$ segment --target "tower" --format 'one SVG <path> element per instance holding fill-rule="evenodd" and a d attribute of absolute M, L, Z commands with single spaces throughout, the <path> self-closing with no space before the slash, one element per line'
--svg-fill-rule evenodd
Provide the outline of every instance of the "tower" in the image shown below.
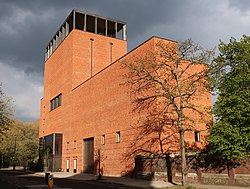
<path fill-rule="evenodd" d="M 73 10 L 60 27 L 50 41 L 45 50 L 44 75 L 44 96 L 41 100 L 40 111 L 40 128 L 39 132 L 40 144 L 40 154 L 46 157 L 45 166 L 48 170 L 55 171 L 62 169 L 62 157 L 68 146 L 63 147 L 64 140 L 66 132 L 66 138 L 74 135 L 70 129 L 71 125 L 72 109 L 75 108 L 74 101 L 75 100 L 72 96 L 72 91 L 93 77 L 104 68 L 110 65 L 116 60 L 127 53 L 126 28 L 126 23 L 121 21 L 84 12 L 77 10 Z"/>

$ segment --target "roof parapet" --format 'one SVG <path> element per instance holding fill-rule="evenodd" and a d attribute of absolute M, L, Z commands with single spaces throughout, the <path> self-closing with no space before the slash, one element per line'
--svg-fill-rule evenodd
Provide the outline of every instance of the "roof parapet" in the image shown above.
<path fill-rule="evenodd" d="M 73 29 L 76 29 L 97 34 L 115 38 L 123 40 L 126 40 L 126 23 L 124 22 L 105 17 L 96 15 L 97 14 L 92 14 L 84 12 L 74 9 L 63 23 L 50 41 L 48 45 L 45 50 L 45 61 L 50 57 L 57 48 Z"/>

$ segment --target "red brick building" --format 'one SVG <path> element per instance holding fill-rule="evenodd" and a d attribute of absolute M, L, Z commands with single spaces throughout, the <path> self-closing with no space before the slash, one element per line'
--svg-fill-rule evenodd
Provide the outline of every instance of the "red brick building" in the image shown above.
<path fill-rule="evenodd" d="M 41 154 L 45 161 L 45 168 L 52 171 L 65 171 L 81 173 L 82 172 L 97 173 L 100 159 L 101 174 L 119 176 L 132 172 L 134 168 L 134 159 L 137 153 L 131 153 L 131 146 L 136 143 L 143 144 L 144 138 L 137 142 L 136 134 L 138 130 L 136 126 L 141 115 L 133 111 L 133 97 L 130 95 L 128 86 L 124 85 L 125 79 L 124 75 L 126 70 L 122 69 L 121 62 L 125 60 L 133 60 L 134 57 L 156 48 L 156 43 L 160 41 L 171 44 L 176 44 L 176 42 L 164 39 L 153 37 L 148 40 L 128 53 L 127 51 L 126 30 L 126 23 L 108 18 L 73 10 L 69 16 L 59 29 L 51 40 L 45 51 L 44 76 L 44 96 L 41 100 L 40 119 L 40 128 L 39 133 Z M 196 131 L 196 140 L 194 130 L 187 134 L 187 141 L 192 145 L 195 141 L 201 144 L 204 140 L 206 133 L 206 122 L 197 124 Z M 197 103 L 204 104 L 211 106 L 211 97 L 209 91 L 198 98 Z M 177 147 L 169 148 L 169 152 L 176 151 Z M 153 136 L 149 135 L 144 137 L 146 141 Z M 157 154 L 157 149 L 152 151 Z M 147 149 L 149 146 L 143 146 Z"/>

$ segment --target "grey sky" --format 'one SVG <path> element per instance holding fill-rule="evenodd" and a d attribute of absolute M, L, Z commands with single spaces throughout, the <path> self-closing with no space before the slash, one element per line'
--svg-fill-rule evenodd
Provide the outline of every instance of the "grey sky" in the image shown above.
<path fill-rule="evenodd" d="M 238 39 L 244 34 L 248 35 L 250 32 L 250 1 L 244 0 L 163 0 L 71 0 L 0 0 L 0 80 L 3 84 L 5 92 L 15 100 L 16 112 L 15 117 L 27 121 L 31 121 L 39 118 L 39 100 L 43 95 L 43 70 L 44 50 L 49 41 L 73 8 L 79 9 L 88 12 L 109 17 L 127 22 L 127 29 L 129 49 L 130 50 L 149 38 L 154 35 L 175 40 L 183 40 L 187 38 L 191 38 L 196 42 L 207 48 L 211 48 L 217 45 L 220 39 L 226 41 L 232 36 Z"/>

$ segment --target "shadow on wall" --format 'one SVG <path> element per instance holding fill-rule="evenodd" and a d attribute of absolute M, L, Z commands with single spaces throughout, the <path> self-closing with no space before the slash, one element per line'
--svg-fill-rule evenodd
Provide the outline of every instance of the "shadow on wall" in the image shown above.
<path fill-rule="evenodd" d="M 155 177 L 160 174 L 165 175 L 166 180 L 172 183 L 172 167 L 173 160 L 171 156 L 176 156 L 180 155 L 180 149 L 185 149 L 184 155 L 188 149 L 194 152 L 203 146 L 194 145 L 194 135 L 192 135 L 196 129 L 200 129 L 207 130 L 206 126 L 211 122 L 211 103 L 205 101 L 210 94 L 207 79 L 207 69 L 202 65 L 191 61 L 185 60 L 180 57 L 179 51 L 182 52 L 181 45 L 167 41 L 159 40 L 155 45 L 154 49 L 148 50 L 139 54 L 132 59 L 121 62 L 123 68 L 128 69 L 124 77 L 124 84 L 130 89 L 129 93 L 132 103 L 132 107 L 131 115 L 133 115 L 133 122 L 131 126 L 134 130 L 134 137 L 131 141 L 124 156 L 123 162 L 128 165 L 128 174 L 135 176 L 141 175 L 149 179 L 156 179 Z M 187 41 L 186 48 L 196 50 L 195 46 L 191 41 Z M 183 53 L 187 53 L 187 57 L 195 55 L 185 49 Z M 185 176 L 190 167 L 184 167 L 184 174 Z M 181 144 L 184 148 L 179 148 Z M 134 168 L 134 161 L 136 164 Z"/>
<path fill-rule="evenodd" d="M 133 139 L 129 145 L 128 149 L 124 155 L 123 162 L 128 166 L 127 170 L 122 173 L 122 176 L 129 177 L 151 180 L 160 180 L 169 182 L 173 184 L 173 178 L 176 172 L 173 168 L 175 166 L 179 163 L 180 165 L 180 159 L 173 157 L 175 156 L 179 156 L 178 150 L 179 148 L 179 134 L 176 126 L 174 125 L 173 120 L 164 115 L 162 116 L 161 112 L 156 112 L 155 107 L 153 113 L 149 111 L 153 106 L 147 108 L 147 112 L 144 108 L 143 111 L 144 115 L 139 118 L 138 125 L 132 126 L 136 131 Z M 187 161 L 187 162 L 189 166 L 189 161 Z"/>

